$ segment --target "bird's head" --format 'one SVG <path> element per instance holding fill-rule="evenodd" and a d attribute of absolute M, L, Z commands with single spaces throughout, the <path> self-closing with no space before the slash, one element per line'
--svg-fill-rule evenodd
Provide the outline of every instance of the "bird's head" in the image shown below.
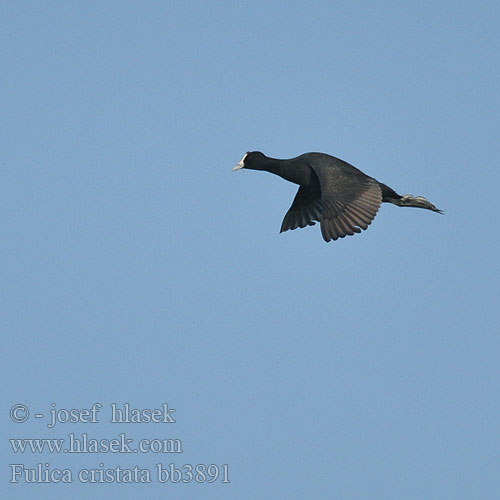
<path fill-rule="evenodd" d="M 244 168 L 256 170 L 261 170 L 263 166 L 265 158 L 266 158 L 264 154 L 255 150 L 254 152 L 247 152 L 242 158 L 239 163 L 234 166 L 232 170 L 235 171 Z"/>

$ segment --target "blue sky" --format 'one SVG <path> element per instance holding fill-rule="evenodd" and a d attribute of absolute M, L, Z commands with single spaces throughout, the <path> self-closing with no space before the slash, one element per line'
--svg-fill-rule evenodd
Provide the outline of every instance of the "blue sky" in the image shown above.
<path fill-rule="evenodd" d="M 494 2 L 109 2 L 4 2 L 0 8 L 2 180 L 2 380 L 2 496 L 9 499 L 54 498 L 298 499 L 425 500 L 495 499 L 500 488 L 499 468 L 498 222 L 498 5 Z M 279 234 L 281 221 L 297 188 L 268 173 L 230 170 L 247 150 L 260 150 L 272 157 L 287 158 L 312 150 L 339 156 L 403 194 L 425 195 L 447 215 L 384 204 L 366 233 L 324 244 L 318 226 Z M 183 454 L 14 454 L 7 438 L 66 438 L 69 433 L 110 440 L 123 432 L 131 439 L 181 438 Z M 79 469 L 100 467 L 138 467 L 154 471 L 156 464 L 228 464 L 230 484 L 159 484 L 153 474 L 151 484 L 83 484 L 76 479 Z M 71 469 L 75 477 L 71 484 L 9 484 L 11 463 Z M 109 423 L 110 403 L 153 409 L 165 403 L 176 410 L 176 423 Z M 88 409 L 96 402 L 103 404 L 98 423 L 60 423 L 51 429 L 35 413 L 49 414 L 49 409 Z M 25 404 L 31 415 L 25 423 L 15 423 L 8 418 L 14 404 Z"/>

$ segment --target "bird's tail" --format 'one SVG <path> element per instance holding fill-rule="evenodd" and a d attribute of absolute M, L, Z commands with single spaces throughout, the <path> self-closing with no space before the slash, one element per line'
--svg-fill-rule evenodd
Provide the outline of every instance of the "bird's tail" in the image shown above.
<path fill-rule="evenodd" d="M 435 205 L 428 201 L 425 197 L 421 196 L 415 196 L 408 194 L 404 195 L 400 195 L 390 188 L 384 184 L 380 183 L 382 189 L 383 201 L 385 202 L 389 202 L 401 207 L 414 207 L 426 209 L 442 214 L 444 213 L 442 210 L 438 209 Z"/>

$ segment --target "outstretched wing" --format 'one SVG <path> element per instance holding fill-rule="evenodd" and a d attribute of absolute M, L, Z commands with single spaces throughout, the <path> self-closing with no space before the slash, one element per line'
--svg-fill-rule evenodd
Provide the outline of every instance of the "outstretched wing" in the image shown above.
<path fill-rule="evenodd" d="M 292 204 L 290 208 L 285 215 L 282 223 L 280 232 L 306 227 L 308 225 L 314 225 L 316 221 L 321 221 L 322 207 L 321 199 L 317 194 L 303 186 L 300 186 Z"/>
<path fill-rule="evenodd" d="M 322 209 L 320 221 L 322 236 L 326 242 L 361 232 L 361 229 L 365 230 L 374 218 L 380 206 L 382 199 L 381 189 L 378 182 L 344 161 L 328 156 L 317 168 L 309 165 L 315 172 L 319 180 L 321 189 L 321 203 Z"/>

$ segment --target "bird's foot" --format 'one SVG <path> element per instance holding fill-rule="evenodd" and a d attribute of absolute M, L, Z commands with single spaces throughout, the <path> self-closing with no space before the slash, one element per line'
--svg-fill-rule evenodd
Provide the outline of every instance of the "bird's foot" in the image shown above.
<path fill-rule="evenodd" d="M 421 196 L 415 196 L 408 194 L 402 196 L 400 200 L 401 206 L 415 207 L 420 208 L 428 209 L 438 213 L 443 214 L 444 212 L 436 207 L 435 205 L 428 201 L 425 197 Z"/>

